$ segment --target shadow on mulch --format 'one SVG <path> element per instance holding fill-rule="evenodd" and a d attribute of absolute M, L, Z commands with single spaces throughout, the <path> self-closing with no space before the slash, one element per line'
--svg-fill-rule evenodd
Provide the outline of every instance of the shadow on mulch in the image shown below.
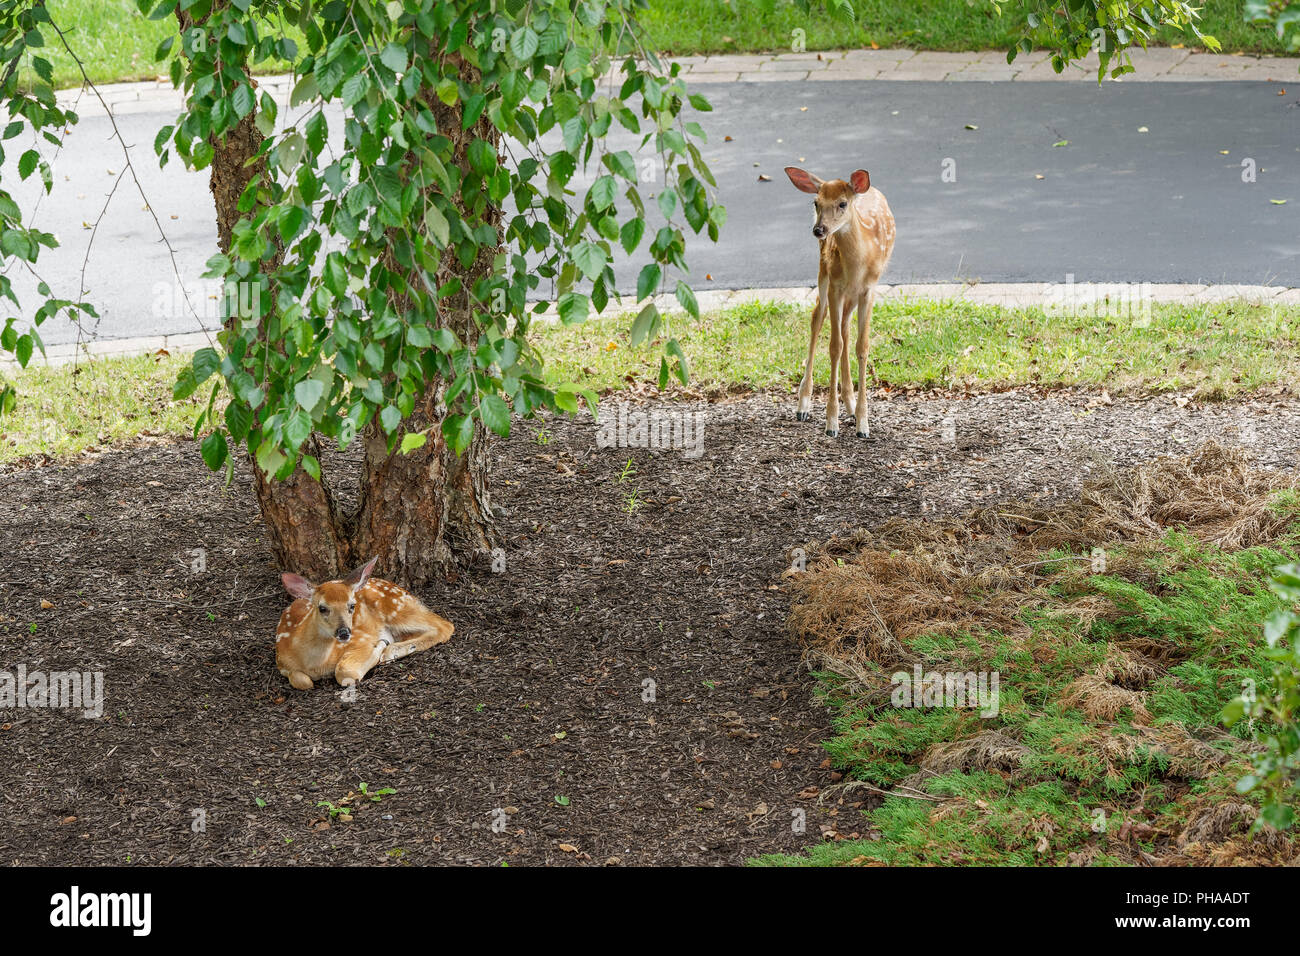
<path fill-rule="evenodd" d="M 701 413 L 707 430 L 698 458 L 671 449 L 599 448 L 590 418 L 517 423 L 514 436 L 493 446 L 494 498 L 504 539 L 505 571 L 475 570 L 421 597 L 458 626 L 450 644 L 374 670 L 350 704 L 328 680 L 309 693 L 294 692 L 272 666 L 274 625 L 288 597 L 281 592 L 243 467 L 229 489 L 205 470 L 192 443 L 146 443 L 65 463 L 0 469 L 0 671 L 103 671 L 106 709 L 100 720 L 52 709 L 0 708 L 0 744 L 8 758 L 0 790 L 0 862 L 27 864 L 376 864 L 734 863 L 858 831 L 861 819 L 850 808 L 816 807 L 815 792 L 833 779 L 819 744 L 832 730 L 784 626 L 790 603 L 779 582 L 793 548 L 897 515 L 952 514 L 1000 497 L 1049 499 L 1076 492 L 1101 447 L 1117 465 L 1177 451 L 1207 438 L 1252 436 L 1265 466 L 1294 458 L 1300 409 L 1283 402 L 1181 408 L 1167 398 L 1088 409 L 1087 395 L 1012 392 L 959 401 L 921 396 L 874 404 L 872 439 L 824 438 L 818 422 L 795 423 L 789 397 L 758 394 L 731 401 L 658 406 L 675 415 Z M 341 806 L 346 797 L 352 821 L 332 820 L 321 800 Z M 396 791 L 375 802 L 359 794 L 359 783 Z M 200 548 L 205 570 L 191 570 Z"/>

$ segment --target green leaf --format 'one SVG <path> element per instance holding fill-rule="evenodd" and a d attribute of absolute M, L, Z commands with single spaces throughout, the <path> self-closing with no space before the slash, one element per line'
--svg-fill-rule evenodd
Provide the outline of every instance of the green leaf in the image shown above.
<path fill-rule="evenodd" d="M 464 414 L 453 414 L 444 419 L 441 428 L 444 438 L 455 453 L 459 454 L 468 448 L 473 436 L 474 424 L 471 416 Z"/>
<path fill-rule="evenodd" d="M 439 248 L 443 248 L 448 244 L 450 236 L 450 227 L 446 218 L 436 205 L 430 203 L 425 212 L 424 221 L 427 233 L 432 237 Z"/>
<path fill-rule="evenodd" d="M 231 99 L 232 107 L 238 117 L 242 119 L 251 113 L 255 105 L 253 89 L 247 84 L 241 84 L 236 89 Z"/>
<path fill-rule="evenodd" d="M 494 432 L 502 437 L 508 436 L 510 427 L 510 410 L 500 396 L 488 393 L 482 396 L 479 407 L 480 416 L 486 426 Z"/>
<path fill-rule="evenodd" d="M 306 211 L 303 207 L 294 205 L 285 208 L 279 217 L 278 228 L 282 241 L 288 243 L 296 236 L 306 218 Z"/>
<path fill-rule="evenodd" d="M 220 357 L 216 351 L 208 346 L 195 352 L 192 358 L 192 363 L 195 379 L 195 385 L 200 384 L 217 372 L 221 363 Z"/>
<path fill-rule="evenodd" d="M 539 36 L 530 28 L 526 26 L 515 31 L 509 42 L 510 52 L 520 61 L 530 61 L 537 51 L 539 46 Z"/>
<path fill-rule="evenodd" d="M 613 205 L 618 193 L 618 184 L 612 175 L 603 175 L 594 182 L 589 192 L 589 198 L 594 209 L 601 212 Z"/>
<path fill-rule="evenodd" d="M 405 48 L 395 43 L 389 43 L 380 54 L 380 61 L 390 69 L 399 74 L 404 73 L 408 66 L 407 52 Z"/>
<path fill-rule="evenodd" d="M 454 105 L 457 101 L 459 97 L 459 88 L 457 82 L 453 79 L 449 77 L 444 77 L 437 85 L 435 89 L 436 94 L 440 100 L 449 106 Z"/>
<path fill-rule="evenodd" d="M 659 324 L 660 319 L 657 306 L 652 302 L 644 307 L 634 320 L 630 333 L 630 345 L 635 348 L 652 335 Z"/>
<path fill-rule="evenodd" d="M 633 253 L 639 244 L 643 236 L 645 228 L 645 221 L 639 217 L 627 221 L 623 226 L 620 232 L 620 243 L 625 251 L 629 255 Z"/>
<path fill-rule="evenodd" d="M 380 422 L 385 431 L 389 434 L 395 432 L 401 422 L 402 416 L 400 411 L 396 406 L 388 405 L 380 413 Z"/>
<path fill-rule="evenodd" d="M 700 317 L 699 309 L 697 300 L 693 292 L 690 288 L 683 280 L 679 280 L 677 284 L 675 292 L 677 300 L 687 312 L 697 319 Z"/>
<path fill-rule="evenodd" d="M 341 298 L 346 294 L 348 284 L 347 273 L 342 255 L 337 252 L 331 252 L 326 259 L 323 278 L 326 288 L 337 297 Z"/>
<path fill-rule="evenodd" d="M 310 412 L 319 403 L 325 392 L 325 385 L 316 379 L 308 378 L 297 383 L 294 388 L 295 399 L 300 407 Z"/>
<path fill-rule="evenodd" d="M 668 188 L 659 193 L 657 200 L 660 211 L 666 221 L 670 219 L 676 210 L 677 202 L 677 194 L 675 190 Z"/>
<path fill-rule="evenodd" d="M 366 97 L 370 83 L 368 75 L 364 73 L 356 73 L 348 78 L 343 85 L 342 95 L 344 106 L 349 109 Z"/>
<path fill-rule="evenodd" d="M 472 168 L 482 176 L 487 177 L 495 171 L 498 161 L 497 149 L 490 143 L 482 139 L 476 139 L 468 146 L 467 155 Z"/>
<path fill-rule="evenodd" d="M 577 324 L 585 321 L 589 314 L 589 301 L 587 295 L 571 292 L 560 296 L 558 303 L 558 313 L 561 320 L 564 324 Z"/>
<path fill-rule="evenodd" d="M 174 126 L 168 125 L 159 130 L 154 141 L 154 148 L 156 153 L 161 153 L 170 139 L 174 131 Z"/>
<path fill-rule="evenodd" d="M 678 360 L 675 372 L 680 382 L 684 385 L 688 384 L 690 372 L 688 360 L 683 350 L 676 339 L 672 339 L 665 345 L 665 351 L 670 355 L 675 356 Z"/>
<path fill-rule="evenodd" d="M 15 350 L 15 356 L 20 366 L 25 368 L 30 360 L 34 347 L 34 342 L 30 334 L 24 334 L 17 339 Z"/>
<path fill-rule="evenodd" d="M 202 457 L 208 468 L 212 471 L 218 471 L 225 462 L 228 452 L 227 442 L 224 434 L 220 432 L 211 432 L 203 441 L 200 448 Z"/>
<path fill-rule="evenodd" d="M 404 435 L 401 442 L 400 448 L 401 454 L 406 454 L 422 447 L 427 443 L 427 434 L 423 432 L 411 432 Z"/>
<path fill-rule="evenodd" d="M 608 154 L 604 158 L 604 162 L 612 171 L 626 179 L 633 182 L 637 182 L 637 172 L 634 160 L 628 151 L 623 150 Z"/>
<path fill-rule="evenodd" d="M 315 100 L 321 93 L 314 74 L 306 74 L 296 84 L 290 96 L 290 107 L 295 108 Z"/>
<path fill-rule="evenodd" d="M 572 260 L 588 279 L 595 280 L 603 271 L 607 263 L 607 255 L 604 249 L 595 243 L 584 240 L 574 247 L 572 254 Z"/>
<path fill-rule="evenodd" d="M 645 299 L 650 296 L 654 295 L 659 285 L 661 277 L 661 267 L 655 263 L 648 263 L 639 274 L 637 282 L 637 297 L 638 301 Z"/>
<path fill-rule="evenodd" d="M 1269 647 L 1275 646 L 1289 631 L 1296 619 L 1294 614 L 1284 609 L 1279 609 L 1269 616 L 1264 622 L 1264 636 Z"/>
<path fill-rule="evenodd" d="M 311 417 L 307 412 L 301 409 L 297 409 L 290 414 L 284 428 L 284 437 L 288 446 L 293 449 L 299 448 L 310 436 L 313 430 Z"/>
<path fill-rule="evenodd" d="M 224 415 L 225 422 L 232 438 L 239 442 L 243 442 L 247 438 L 252 421 L 252 413 L 247 406 L 236 400 L 231 400 L 227 406 Z"/>

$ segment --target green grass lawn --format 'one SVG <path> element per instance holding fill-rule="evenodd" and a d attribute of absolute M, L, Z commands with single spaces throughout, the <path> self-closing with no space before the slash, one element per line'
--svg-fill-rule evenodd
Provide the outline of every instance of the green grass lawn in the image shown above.
<path fill-rule="evenodd" d="M 1175 532 L 1126 559 L 1122 545 L 1109 550 L 1112 561 L 1128 565 L 1122 574 L 1061 573 L 1049 586 L 1046 602 L 1021 615 L 1029 634 L 989 632 L 922 634 L 901 643 L 921 657 L 925 672 L 998 671 L 999 712 L 992 719 L 955 707 L 899 708 L 885 695 L 863 695 L 864 682 L 889 684 L 891 668 L 861 668 L 851 679 L 829 670 L 817 674 L 821 695 L 831 709 L 836 736 L 824 744 L 837 767 L 881 792 L 898 787 L 878 808 L 865 813 L 840 812 L 836 827 L 862 836 L 813 846 L 805 856 L 777 855 L 756 861 L 764 865 L 1129 865 L 1169 853 L 1178 865 L 1239 862 L 1258 862 L 1278 847 L 1244 837 L 1249 817 L 1232 816 L 1242 800 L 1234 784 L 1250 770 L 1247 728 L 1226 730 L 1221 710 L 1248 680 L 1266 687 L 1271 668 L 1263 653 L 1262 621 L 1282 603 L 1265 585 L 1272 568 L 1297 556 L 1296 524 L 1276 541 L 1236 551 L 1222 551 Z M 1195 847 L 1179 839 L 1193 819 L 1207 820 L 1227 812 L 1224 829 Z M 1282 495 L 1277 504 L 1295 514 L 1295 498 Z"/>
<path fill-rule="evenodd" d="M 871 364 L 877 384 L 895 387 L 945 388 L 968 385 L 979 389 L 1024 384 L 1107 387 L 1114 391 L 1193 391 L 1200 398 L 1221 398 L 1293 377 L 1300 369 L 1300 309 L 1222 304 L 1201 307 L 1155 306 L 1145 328 L 1126 318 L 1050 318 L 1040 309 L 1010 309 L 952 301 L 899 301 L 885 299 L 873 311 Z M 698 323 L 678 314 L 671 327 L 692 362 L 692 379 L 700 386 L 792 389 L 801 376 L 807 345 L 809 308 L 768 303 L 742 306 L 704 315 Z M 603 392 L 624 387 L 628 376 L 656 382 L 663 340 L 633 349 L 628 346 L 628 318 L 609 315 L 576 327 L 540 327 L 537 340 L 557 381 L 577 381 Z M 823 386 L 829 379 L 825 328 L 815 364 L 816 382 Z"/>
<path fill-rule="evenodd" d="M 988 2 L 963 0 L 855 0 L 856 23 L 825 15 L 804 16 L 791 3 L 774 0 L 653 0 L 641 19 L 656 47 L 677 54 L 766 51 L 790 51 L 795 29 L 804 29 L 807 50 L 854 48 L 870 46 L 959 51 L 1007 48 L 1022 34 L 1011 7 L 1000 17 Z M 1224 52 L 1283 53 L 1285 48 L 1268 26 L 1244 23 L 1242 16 L 1242 0 L 1205 0 L 1202 6 L 1201 32 L 1217 37 Z M 1160 35 L 1161 43 L 1193 45 L 1195 38 L 1169 29 Z"/>
<path fill-rule="evenodd" d="M 1228 398 L 1268 385 L 1293 381 L 1300 372 L 1300 308 L 1231 305 L 1155 307 L 1148 326 L 1136 327 L 1130 319 L 1048 317 L 1040 309 L 1009 309 L 958 302 L 884 300 L 875 308 L 870 365 L 877 385 L 898 388 L 999 388 L 1011 385 L 1106 387 L 1116 394 L 1181 391 L 1206 399 Z M 6 372 L 18 388 L 18 411 L 0 423 L 0 462 L 38 453 L 60 455 L 122 440 L 140 433 L 189 434 L 199 409 L 199 397 L 173 402 L 170 387 L 184 357 L 98 359 L 75 366 L 41 367 Z M 692 364 L 691 390 L 793 389 L 801 375 L 808 334 L 808 308 L 760 302 L 707 313 L 698 322 L 680 313 L 671 317 L 672 329 Z M 663 339 L 630 348 L 628 315 L 606 315 L 578 326 L 538 323 L 534 335 L 550 384 L 578 383 L 606 394 L 639 382 L 656 383 Z M 816 382 L 824 387 L 828 377 L 825 329 L 815 364 Z M 692 394 L 675 388 L 668 399 Z"/>
<path fill-rule="evenodd" d="M 1018 33 L 1011 16 L 999 17 L 987 2 L 962 0 L 857 0 L 858 20 L 853 24 L 822 12 L 807 18 L 783 0 L 652 0 L 641 18 L 650 46 L 679 55 L 726 52 L 789 51 L 796 28 L 805 30 L 807 49 L 905 46 L 925 50 L 1006 49 Z M 155 78 L 158 72 L 152 56 L 159 42 L 175 29 L 173 20 L 148 21 L 130 0 L 50 0 L 49 8 L 56 23 L 68 33 L 94 82 L 101 83 Z M 1225 52 L 1280 53 L 1285 51 L 1270 28 L 1242 21 L 1242 0 L 1205 0 L 1201 30 L 1218 38 Z M 47 49 L 59 86 L 76 86 L 82 79 L 74 61 L 52 45 Z M 1167 43 L 1191 43 L 1191 39 L 1170 31 L 1160 38 Z M 282 69 L 282 65 L 268 61 L 261 69 L 270 73 Z M 295 28 L 288 33 L 300 40 Z"/>
<path fill-rule="evenodd" d="M 1267 720 L 1226 726 L 1224 705 L 1257 687 L 1266 699 L 1276 691 L 1263 623 L 1286 602 L 1268 586 L 1275 567 L 1295 561 L 1300 547 L 1300 501 L 1292 473 L 1252 468 L 1245 453 L 1208 442 L 1187 456 L 1162 457 L 1124 469 L 1097 468 L 1073 499 L 996 502 L 957 517 L 902 518 L 807 545 L 807 564 L 784 575 L 792 597 L 787 630 L 803 646 L 831 715 L 835 735 L 822 745 L 847 781 L 816 794 L 807 815 L 832 825 L 832 838 L 798 855 L 776 855 L 757 862 L 775 865 L 1210 865 L 1286 863 L 1300 852 L 1292 835 L 1272 830 L 1247 836 L 1263 795 L 1237 791 L 1265 737 L 1286 733 Z"/>
<path fill-rule="evenodd" d="M 14 413 L 0 419 L 0 463 L 39 453 L 57 457 L 125 441 L 147 434 L 177 436 L 190 434 L 202 404 L 197 396 L 180 402 L 171 400 L 172 383 L 190 356 L 108 358 L 72 365 L 47 367 L 38 365 L 39 356 L 27 370 L 4 370 L 4 374 L 18 389 L 18 404 Z"/>
<path fill-rule="evenodd" d="M 177 32 L 174 17 L 152 22 L 139 12 L 133 0 L 49 0 L 48 6 L 53 20 L 68 36 L 69 43 L 82 61 L 91 80 L 97 84 L 153 79 L 167 70 L 165 62 L 161 68 L 154 62 L 154 54 L 161 40 Z M 73 59 L 54 42 L 46 46 L 45 56 L 54 65 L 56 87 L 79 86 L 82 81 L 81 72 Z M 282 72 L 285 66 L 272 60 L 260 66 L 259 72 Z M 301 33 L 292 27 L 287 33 L 301 42 Z"/>

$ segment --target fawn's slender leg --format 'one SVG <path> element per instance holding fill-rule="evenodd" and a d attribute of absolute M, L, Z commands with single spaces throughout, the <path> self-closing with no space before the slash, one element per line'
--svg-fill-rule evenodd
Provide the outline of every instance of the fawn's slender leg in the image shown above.
<path fill-rule="evenodd" d="M 450 639 L 454 630 L 453 624 L 431 611 L 423 610 L 416 612 L 412 612 L 395 627 L 390 625 L 390 629 L 399 639 L 392 642 L 383 649 L 381 662 L 389 662 L 445 642 Z"/>
<path fill-rule="evenodd" d="M 812 313 L 810 327 L 810 338 L 804 375 L 799 386 L 796 420 L 805 422 L 810 416 L 813 386 L 813 367 L 816 349 L 827 306 L 824 292 L 819 291 L 819 297 Z"/>
<path fill-rule="evenodd" d="M 842 313 L 842 298 L 832 289 L 829 296 L 830 334 L 830 377 L 826 410 L 826 424 L 825 435 L 836 438 L 838 431 L 839 401 L 839 391 L 838 374 L 841 362 L 841 355 L 844 345 L 842 324 L 839 320 Z"/>
<path fill-rule="evenodd" d="M 443 643 L 451 637 L 449 633 L 433 630 L 418 633 L 410 637 L 389 644 L 384 650 L 381 658 L 381 662 L 389 662 Z"/>
<path fill-rule="evenodd" d="M 857 329 L 856 351 L 859 377 L 855 410 L 856 430 L 857 437 L 866 438 L 869 434 L 867 395 L 866 360 L 869 352 L 871 315 L 874 299 L 874 286 L 870 286 L 859 300 L 857 314 Z"/>
<path fill-rule="evenodd" d="M 353 685 L 363 678 L 380 660 L 384 647 L 382 642 L 357 641 L 340 658 L 335 671 L 335 678 L 338 684 L 345 687 Z"/>
<path fill-rule="evenodd" d="M 849 352 L 847 345 L 849 335 L 850 321 L 855 303 L 852 299 L 845 297 L 841 318 L 841 339 L 840 392 L 841 400 L 846 410 L 851 410 L 855 409 L 852 377 Z"/>

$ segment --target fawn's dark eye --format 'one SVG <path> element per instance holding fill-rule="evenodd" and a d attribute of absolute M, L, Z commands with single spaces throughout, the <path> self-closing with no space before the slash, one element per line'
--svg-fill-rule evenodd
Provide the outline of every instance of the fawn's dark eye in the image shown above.
<path fill-rule="evenodd" d="M 356 606 L 355 602 L 348 603 L 348 612 L 352 614 L 355 610 Z"/>
<path fill-rule="evenodd" d="M 329 609 L 327 605 L 321 604 L 319 610 L 322 615 L 326 615 L 329 613 Z"/>
<path fill-rule="evenodd" d="M 847 206 L 847 202 L 842 200 L 839 204 L 839 208 L 844 210 Z"/>

